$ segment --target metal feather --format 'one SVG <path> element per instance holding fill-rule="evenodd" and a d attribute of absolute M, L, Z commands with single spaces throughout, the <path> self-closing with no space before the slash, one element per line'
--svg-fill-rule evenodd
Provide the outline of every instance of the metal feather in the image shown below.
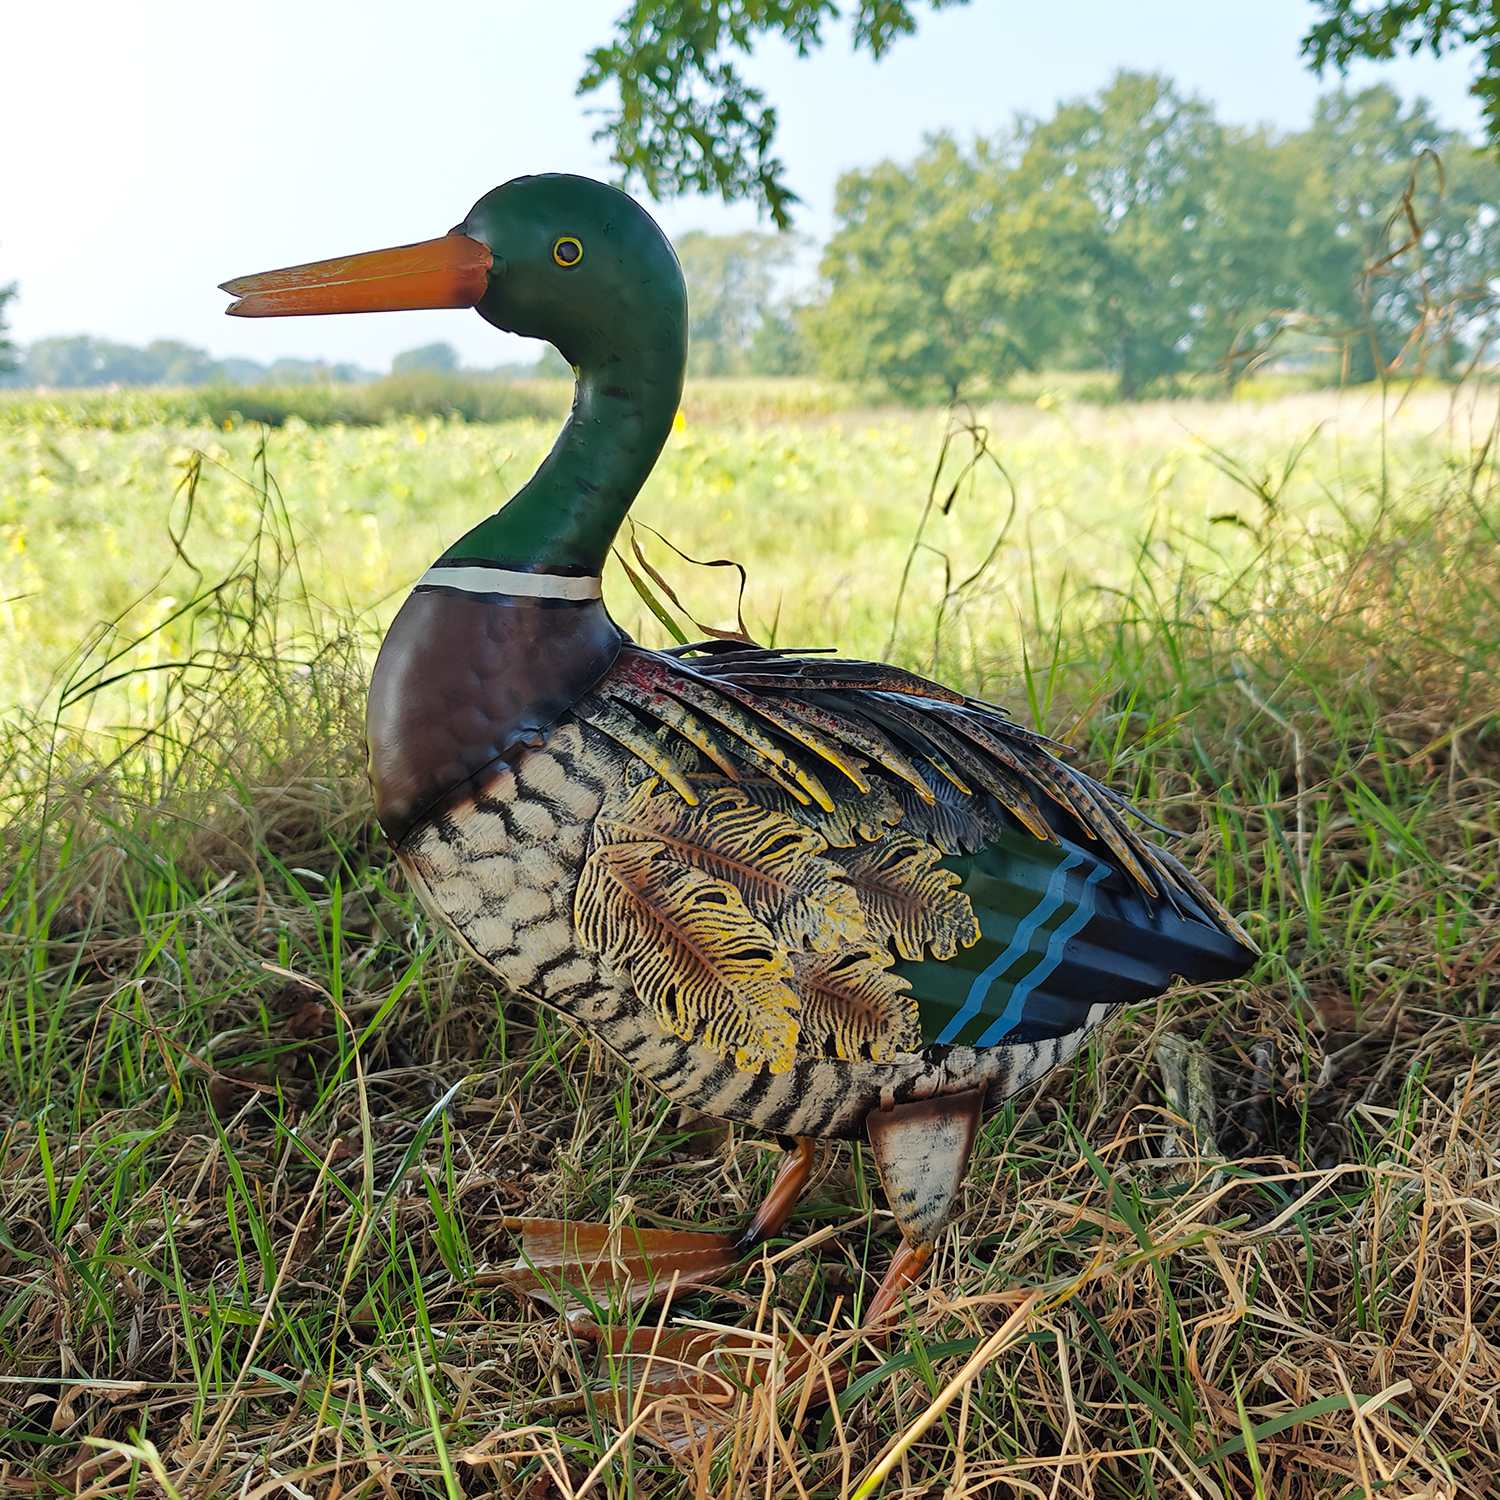
<path fill-rule="evenodd" d="M 595 821 L 596 847 L 617 843 L 659 843 L 667 855 L 736 888 L 751 912 L 786 951 L 824 951 L 856 941 L 864 934 L 864 920 L 858 898 L 840 866 L 823 856 L 829 845 L 814 828 L 752 801 L 737 788 L 705 789 L 697 806 L 689 808 L 680 798 L 663 793 L 655 777 L 610 791 Z"/>
<path fill-rule="evenodd" d="M 628 977 L 633 988 L 674 1036 L 704 1043 L 745 1071 L 766 1066 L 773 1074 L 786 1071 L 794 1062 L 799 1032 L 799 1007 L 790 959 L 733 886 L 672 857 L 660 841 L 603 844 L 592 852 L 581 873 L 575 896 L 575 924 L 580 943 Z"/>
<path fill-rule="evenodd" d="M 830 853 L 850 876 L 872 936 L 889 942 L 903 959 L 916 960 L 928 955 L 944 960 L 978 940 L 980 927 L 957 874 L 939 865 L 939 853 L 918 837 L 896 830 L 879 843 Z"/>
<path fill-rule="evenodd" d="M 919 1049 L 922 1042 L 917 1006 L 907 980 L 894 972 L 890 953 L 882 947 L 867 945 L 826 953 L 793 956 L 797 989 L 802 1001 L 802 1046 L 821 1049 L 842 1059 L 884 1062 Z"/>

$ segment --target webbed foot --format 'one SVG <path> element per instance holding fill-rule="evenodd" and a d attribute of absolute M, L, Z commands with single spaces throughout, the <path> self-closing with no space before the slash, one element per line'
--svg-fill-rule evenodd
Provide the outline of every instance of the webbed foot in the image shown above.
<path fill-rule="evenodd" d="M 713 1283 L 742 1258 L 734 1237 L 723 1234 L 647 1229 L 541 1218 L 518 1218 L 505 1220 L 504 1227 L 520 1234 L 519 1258 L 492 1274 L 495 1280 L 562 1311 L 579 1304 L 634 1306 L 668 1297 L 672 1291 Z"/>
<path fill-rule="evenodd" d="M 663 1299 L 676 1290 L 712 1285 L 785 1225 L 810 1175 L 815 1155 L 812 1141 L 799 1138 L 781 1163 L 767 1195 L 744 1229 L 737 1235 L 674 1230 L 658 1230 L 540 1218 L 508 1218 L 503 1225 L 522 1236 L 518 1260 L 486 1276 L 564 1312 L 577 1305 L 633 1307 Z"/>

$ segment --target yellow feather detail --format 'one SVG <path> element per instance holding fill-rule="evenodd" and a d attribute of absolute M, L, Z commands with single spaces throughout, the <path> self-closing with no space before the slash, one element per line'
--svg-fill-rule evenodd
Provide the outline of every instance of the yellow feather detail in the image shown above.
<path fill-rule="evenodd" d="M 673 695 L 717 721 L 743 742 L 743 752 L 751 762 L 759 765 L 801 801 L 809 798 L 825 811 L 831 811 L 834 803 L 821 780 L 784 751 L 759 726 L 753 717 L 724 694 L 683 676 L 663 684 Z"/>
<path fill-rule="evenodd" d="M 907 981 L 893 971 L 891 954 L 882 948 L 862 946 L 833 953 L 793 955 L 797 988 L 802 1000 L 802 1033 L 804 1049 L 821 1042 L 842 1060 L 884 1062 L 921 1048 L 922 1042 L 917 1006 Z"/>
<path fill-rule="evenodd" d="M 874 786 L 869 794 L 860 795 L 841 788 L 831 812 L 799 803 L 778 784 L 765 777 L 745 778 L 738 786 L 740 793 L 758 805 L 783 814 L 799 825 L 813 828 L 831 847 L 851 848 L 860 842 L 870 842 L 883 838 L 889 829 L 902 821 L 903 810 L 894 793 L 882 784 Z M 701 792 L 710 782 L 710 778 L 700 777 L 694 779 Z"/>
<path fill-rule="evenodd" d="M 890 941 L 902 958 L 918 961 L 927 952 L 938 959 L 948 959 L 978 940 L 980 927 L 957 875 L 939 864 L 940 853 L 921 840 L 894 831 L 883 842 L 833 854 L 853 882 L 872 936 Z"/>
<path fill-rule="evenodd" d="M 702 788 L 698 807 L 685 807 L 679 799 L 659 793 L 654 779 L 608 792 L 595 824 L 597 839 L 604 843 L 659 842 L 669 856 L 736 888 L 751 912 L 787 950 L 826 950 L 857 941 L 865 933 L 861 906 L 841 867 L 824 856 L 829 845 L 816 829 L 753 801 L 733 787 Z"/>
<path fill-rule="evenodd" d="M 932 804 L 934 797 L 918 769 L 895 746 L 888 737 L 872 725 L 849 714 L 836 714 L 821 706 L 789 697 L 778 702 L 778 707 L 798 720 L 808 723 L 830 738 L 850 746 L 895 777 L 908 783 L 924 801 Z"/>
<path fill-rule="evenodd" d="M 721 687 L 734 700 L 774 725 L 789 737 L 813 752 L 833 766 L 861 792 L 869 792 L 870 784 L 863 774 L 864 762 L 846 753 L 814 730 L 799 715 L 788 711 L 783 705 L 749 693 Z"/>
<path fill-rule="evenodd" d="M 639 707 L 682 737 L 732 781 L 739 781 L 741 774 L 730 756 L 705 719 L 674 698 L 663 692 L 648 692 L 624 681 L 612 681 L 606 686 L 609 694 Z"/>
<path fill-rule="evenodd" d="M 636 992 L 655 1012 L 662 1025 L 681 1039 L 699 1041 L 747 1072 L 763 1066 L 778 1074 L 793 1065 L 799 1031 L 798 1002 L 790 959 L 733 887 L 673 858 L 661 842 L 632 842 L 597 847 L 583 868 L 575 898 L 575 923 L 580 942 L 628 976 Z"/>
<path fill-rule="evenodd" d="M 1154 897 L 1159 894 L 1156 885 L 1143 867 L 1132 846 L 1138 842 L 1130 831 L 1091 790 L 1083 779 L 1070 769 L 1058 763 L 1056 770 L 1059 778 L 1067 788 L 1076 807 L 1082 814 L 1084 825 L 1100 839 L 1147 894 Z"/>
<path fill-rule="evenodd" d="M 690 805 L 698 803 L 697 794 L 668 750 L 626 711 L 612 704 L 596 698 L 580 701 L 574 711 L 582 719 L 629 751 L 654 771 Z"/>

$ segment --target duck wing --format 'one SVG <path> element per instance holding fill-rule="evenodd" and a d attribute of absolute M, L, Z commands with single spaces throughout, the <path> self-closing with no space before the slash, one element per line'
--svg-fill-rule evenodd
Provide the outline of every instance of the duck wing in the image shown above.
<path fill-rule="evenodd" d="M 742 1068 L 812 1053 L 867 1061 L 955 1046 L 988 1048 L 1045 1042 L 1086 1030 L 1117 1004 L 1159 993 L 1178 975 L 1199 982 L 1244 972 L 1256 952 L 1237 922 L 1172 854 L 1138 830 L 1143 819 L 1116 793 L 1066 763 L 1056 742 L 1016 724 L 1002 709 L 884 664 L 716 641 L 660 653 L 630 645 L 572 712 L 622 750 L 629 771 L 601 815 L 578 894 L 579 937 L 631 971 L 637 987 L 676 1035 L 707 1037 Z"/>

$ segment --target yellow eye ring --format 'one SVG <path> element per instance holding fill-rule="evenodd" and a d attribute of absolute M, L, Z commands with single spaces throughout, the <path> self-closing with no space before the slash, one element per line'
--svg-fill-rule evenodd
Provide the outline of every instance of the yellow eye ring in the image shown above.
<path fill-rule="evenodd" d="M 583 247 L 581 241 L 573 236 L 562 236 L 555 242 L 552 252 L 554 261 L 559 267 L 572 268 L 579 264 L 583 257 Z"/>

